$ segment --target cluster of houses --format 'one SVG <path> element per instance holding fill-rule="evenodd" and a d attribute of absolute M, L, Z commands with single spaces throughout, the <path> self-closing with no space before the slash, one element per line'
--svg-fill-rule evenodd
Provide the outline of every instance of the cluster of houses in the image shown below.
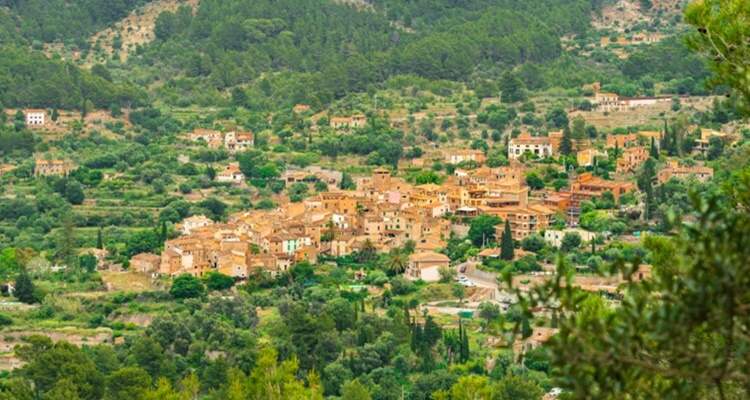
<path fill-rule="evenodd" d="M 217 149 L 222 148 L 226 149 L 230 153 L 235 153 L 247 150 L 254 146 L 254 134 L 251 132 L 240 132 L 232 131 L 224 133 L 219 131 L 201 128 L 195 128 L 189 135 L 190 140 L 196 142 L 205 142 L 209 148 Z"/>
<path fill-rule="evenodd" d="M 616 172 L 623 174 L 635 172 L 649 157 L 649 152 L 647 148 L 638 145 L 641 140 L 647 140 L 654 138 L 657 144 L 661 138 L 662 133 L 655 131 L 645 131 L 636 133 L 623 135 L 611 135 L 606 138 L 606 149 L 622 149 L 622 153 L 617 160 Z M 526 132 L 510 140 L 508 146 L 508 158 L 515 161 L 525 155 L 531 155 L 540 158 L 550 157 L 559 153 L 560 145 L 562 138 L 562 131 L 551 132 L 546 136 L 533 136 Z M 573 144 L 577 150 L 576 156 L 579 166 L 592 166 L 597 158 L 606 158 L 608 154 L 607 150 L 601 150 L 591 147 L 591 142 L 587 140 L 576 140 Z"/>
<path fill-rule="evenodd" d="M 357 191 L 338 190 L 320 193 L 299 203 L 287 203 L 274 210 L 254 210 L 232 215 L 226 223 L 216 223 L 203 216 L 194 216 L 186 219 L 178 226 L 183 236 L 166 242 L 162 255 L 140 254 L 131 259 L 131 266 L 139 272 L 169 275 L 188 274 L 201 276 L 210 271 L 218 271 L 242 280 L 260 270 L 275 274 L 301 261 L 316 262 L 320 255 L 339 257 L 350 255 L 368 248 L 382 253 L 401 246 L 410 241 L 414 241 L 416 250 L 409 260 L 408 277 L 429 280 L 437 279 L 439 268 L 449 265 L 449 259 L 437 251 L 444 248 L 452 230 L 461 229 L 444 216 L 450 215 L 469 218 L 482 214 L 495 215 L 509 222 L 513 238 L 519 241 L 533 234 L 540 234 L 549 228 L 556 214 L 566 216 L 571 225 L 575 225 L 581 203 L 611 191 L 616 198 L 635 189 L 633 183 L 604 180 L 587 173 L 576 177 L 569 188 L 561 191 L 537 191 L 532 198 L 525 180 L 525 170 L 521 165 L 491 168 L 485 166 L 469 170 L 459 169 L 442 184 L 412 185 L 383 168 L 375 169 L 371 176 L 357 178 Z M 496 236 L 500 235 L 504 226 L 498 226 Z M 304 175 L 295 173 L 293 180 Z"/>
<path fill-rule="evenodd" d="M 597 91 L 591 100 L 591 104 L 597 111 L 608 112 L 618 111 L 637 108 L 654 106 L 660 103 L 671 103 L 674 96 L 657 96 L 635 97 L 622 97 L 615 93 Z"/>
<path fill-rule="evenodd" d="M 162 255 L 138 254 L 130 263 L 139 272 L 169 275 L 188 274 L 199 276 L 214 270 L 242 280 L 261 270 L 275 275 L 302 261 L 316 262 L 319 256 L 344 257 L 367 249 L 385 252 L 411 242 L 415 243 L 416 252 L 410 256 L 406 277 L 433 280 L 439 277 L 439 269 L 450 264 L 448 258 L 439 252 L 452 232 L 462 232 L 464 221 L 479 215 L 495 215 L 509 222 L 513 239 L 521 240 L 531 235 L 548 232 L 550 242 L 559 242 L 564 234 L 550 229 L 556 216 L 563 218 L 569 227 L 577 226 L 582 203 L 610 192 L 617 203 L 624 194 L 637 190 L 635 184 L 625 179 L 606 180 L 589 173 L 572 176 L 569 187 L 558 190 L 539 190 L 532 193 L 526 182 L 525 166 L 514 161 L 522 155 L 530 153 L 544 158 L 559 151 L 563 132 L 553 132 L 546 136 L 534 136 L 524 133 L 510 140 L 508 150 L 511 166 L 492 168 L 484 165 L 485 155 L 479 150 L 445 150 L 441 156 L 444 161 L 458 167 L 442 184 L 413 185 L 383 168 L 375 169 L 370 176 L 356 178 L 356 190 L 330 189 L 298 203 L 287 203 L 274 210 L 253 210 L 232 215 L 226 223 L 216 223 L 203 216 L 190 216 L 179 225 L 182 236 L 166 242 Z M 608 136 L 604 150 L 594 149 L 588 140 L 576 141 L 578 164 L 591 166 L 597 157 L 606 157 L 612 149 L 623 150 L 616 164 L 618 173 L 634 172 L 648 159 L 649 153 L 643 143 L 661 138 L 661 132 L 641 132 L 632 134 Z M 343 174 L 318 167 L 287 170 L 280 178 L 289 184 L 321 181 L 337 189 Z M 707 167 L 681 165 L 673 161 L 658 174 L 659 182 L 695 175 L 700 180 L 710 179 L 714 171 Z M 233 133 L 227 134 L 197 129 L 192 135 L 208 142 L 223 143 L 243 136 Z M 232 163 L 216 175 L 219 182 L 243 182 L 244 178 L 237 163 Z M 496 237 L 501 236 L 504 225 L 496 226 Z M 464 166 L 467 161 L 477 165 Z"/>

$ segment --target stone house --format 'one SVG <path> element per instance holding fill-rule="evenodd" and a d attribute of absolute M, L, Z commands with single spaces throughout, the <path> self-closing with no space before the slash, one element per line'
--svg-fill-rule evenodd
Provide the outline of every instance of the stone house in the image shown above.
<path fill-rule="evenodd" d="M 71 162 L 66 160 L 54 160 L 38 159 L 35 161 L 34 176 L 66 176 L 75 169 L 75 165 Z"/>
<path fill-rule="evenodd" d="M 158 255 L 150 253 L 141 253 L 134 256 L 130 259 L 130 269 L 136 272 L 143 273 L 152 273 L 160 271 L 161 261 L 161 257 Z"/>

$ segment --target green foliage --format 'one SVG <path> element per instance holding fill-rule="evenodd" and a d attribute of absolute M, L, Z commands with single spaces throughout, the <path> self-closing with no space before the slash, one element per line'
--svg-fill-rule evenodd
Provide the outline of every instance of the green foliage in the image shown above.
<path fill-rule="evenodd" d="M 177 299 L 183 299 L 200 297 L 204 295 L 205 291 L 205 287 L 199 279 L 191 275 L 184 274 L 175 278 L 169 291 L 172 296 Z"/>
<path fill-rule="evenodd" d="M 563 134 L 562 139 L 560 143 L 560 154 L 567 156 L 571 155 L 573 153 L 572 136 L 571 130 L 566 124 L 563 128 Z"/>
<path fill-rule="evenodd" d="M 18 249 L 12 247 L 8 247 L 0 251 L 0 276 L 6 278 L 14 275 L 20 272 L 23 268 L 22 263 L 20 259 L 20 253 Z"/>
<path fill-rule="evenodd" d="M 529 173 L 526 177 L 526 182 L 529 187 L 533 190 L 539 190 L 544 189 L 545 185 L 543 180 L 539 177 L 537 173 L 531 172 L 533 173 Z"/>
<path fill-rule="evenodd" d="M 500 258 L 503 260 L 512 260 L 514 257 L 514 244 L 511 231 L 510 222 L 506 219 L 504 230 L 501 239 L 500 243 L 501 251 Z"/>
<path fill-rule="evenodd" d="M 15 289 L 14 292 L 14 296 L 20 301 L 29 304 L 35 303 L 39 301 L 36 294 L 34 285 L 31 277 L 26 269 L 22 268 L 20 272 L 16 278 L 14 285 Z"/>
<path fill-rule="evenodd" d="M 557 107 L 550 110 L 546 115 L 546 120 L 548 125 L 552 128 L 557 129 L 561 129 L 565 128 L 569 126 L 569 119 L 567 114 L 565 110 L 561 108 Z"/>
<path fill-rule="evenodd" d="M 233 286 L 235 282 L 233 278 L 227 275 L 218 272 L 212 271 L 207 274 L 203 279 L 205 283 L 207 289 L 212 291 L 219 290 L 225 290 L 229 289 Z"/>
<path fill-rule="evenodd" d="M 495 237 L 495 226 L 501 223 L 502 221 L 499 217 L 488 215 L 481 215 L 471 220 L 470 227 L 468 234 L 468 237 L 475 246 L 482 246 L 494 241 Z"/>
<path fill-rule="evenodd" d="M 692 93 L 699 94 L 704 93 L 703 82 L 709 75 L 704 61 L 696 55 L 690 52 L 684 42 L 678 38 L 669 38 L 659 43 L 645 46 L 632 54 L 621 64 L 620 68 L 624 75 L 633 80 L 639 79 L 648 76 L 664 81 L 679 80 L 678 85 L 670 90 L 674 93 L 683 94 Z"/>
<path fill-rule="evenodd" d="M 356 379 L 346 383 L 342 386 L 341 393 L 341 399 L 352 400 L 371 400 L 372 397 L 366 387 Z"/>
<path fill-rule="evenodd" d="M 142 398 L 151 386 L 151 378 L 145 370 L 137 367 L 125 367 L 114 372 L 107 377 L 106 382 L 107 392 L 106 390 L 105 399 L 110 400 L 129 400 Z"/>
<path fill-rule="evenodd" d="M 528 236 L 521 241 L 521 246 L 523 250 L 534 252 L 538 252 L 544 248 L 545 244 L 544 238 L 537 234 L 533 234 Z"/>
<path fill-rule="evenodd" d="M 54 343 L 46 337 L 33 336 L 28 339 L 28 344 L 21 346 L 16 354 L 27 364 L 21 370 L 22 375 L 33 382 L 36 390 L 40 393 L 48 393 L 51 397 L 62 398 L 98 399 L 102 397 L 104 385 L 104 378 L 95 365 L 79 348 L 71 344 L 63 342 Z"/>
<path fill-rule="evenodd" d="M 687 22 L 697 28 L 697 33 L 693 33 L 689 38 L 689 43 L 692 48 L 705 55 L 714 74 L 712 83 L 729 86 L 738 93 L 745 112 L 750 108 L 750 78 L 747 74 L 748 61 L 750 57 L 746 43 L 750 33 L 750 29 L 743 21 L 750 13 L 750 8 L 747 3 L 741 0 L 708 0 L 692 2 L 686 9 L 685 18 Z"/>
<path fill-rule="evenodd" d="M 506 72 L 501 78 L 499 85 L 500 85 L 501 97 L 502 102 L 507 103 L 514 103 L 526 100 L 525 88 L 523 82 L 514 74 L 510 72 Z"/>
<path fill-rule="evenodd" d="M 97 108 L 107 108 L 113 103 L 138 105 L 143 103 L 145 96 L 142 91 L 132 86 L 115 84 L 72 65 L 48 59 L 41 54 L 34 53 L 24 49 L 0 45 L 0 102 L 10 107 L 30 107 L 72 109 L 80 109 L 85 100 L 90 100 Z"/>
<path fill-rule="evenodd" d="M 48 42 L 69 40 L 81 47 L 88 47 L 88 39 L 90 34 L 124 17 L 132 10 L 146 1 L 140 0 L 124 0 L 113 2 L 105 0 L 74 0 L 70 1 L 58 0 L 52 0 L 41 2 L 20 0 L 22 1 L 7 1 L 2 5 L 10 7 L 10 12 L 18 16 L 13 23 L 3 27 L 10 29 L 14 29 L 24 38 L 29 41 L 34 40 Z"/>
<path fill-rule="evenodd" d="M 674 237 L 647 237 L 645 241 L 653 268 L 649 278 L 639 268 L 640 256 L 631 263 L 615 262 L 612 269 L 626 278 L 624 299 L 617 308 L 610 308 L 596 295 L 583 296 L 575 290 L 559 290 L 566 278 L 565 265 L 560 265 L 561 279 L 539 288 L 527 299 L 529 307 L 553 301 L 561 306 L 561 311 L 573 317 L 560 320 L 561 334 L 552 341 L 552 370 L 558 368 L 562 383 L 576 397 L 618 398 L 622 395 L 655 398 L 742 398 L 747 396 L 747 367 L 740 349 L 747 345 L 747 338 L 740 332 L 748 317 L 742 305 L 747 292 L 743 271 L 746 267 L 750 221 L 745 210 L 750 200 L 750 172 L 746 170 L 731 176 L 731 184 L 718 194 L 691 195 L 696 223 L 682 224 Z M 578 363 L 573 367 L 568 361 L 575 356 Z"/>
<path fill-rule="evenodd" d="M 282 1 L 213 0 L 201 3 L 195 16 L 184 8 L 174 13 L 163 13 L 158 17 L 155 32 L 158 40 L 144 49 L 138 62 L 166 80 L 180 81 L 182 86 L 197 92 L 208 84 L 219 90 L 243 84 L 245 89 L 231 91 L 234 104 L 252 108 L 279 107 L 287 108 L 297 103 L 316 105 L 325 104 L 348 93 L 360 91 L 400 74 L 412 74 L 431 79 L 464 79 L 472 73 L 477 64 L 510 65 L 554 59 L 562 53 L 558 37 L 566 32 L 583 32 L 588 26 L 588 16 L 595 7 L 588 0 L 569 0 L 563 4 L 550 0 L 541 0 L 520 4 L 504 1 L 453 4 L 444 0 L 414 8 L 434 10 L 427 23 L 414 31 L 394 29 L 393 20 L 403 19 L 406 27 L 415 22 L 405 9 L 415 6 L 376 1 L 373 5 L 378 12 L 362 12 L 353 7 L 316 0 Z M 522 98 L 522 89 L 508 91 L 512 98 Z M 516 78 L 511 84 L 523 87 L 522 81 Z"/>
<path fill-rule="evenodd" d="M 567 232 L 563 237 L 560 248 L 562 252 L 568 252 L 576 250 L 582 244 L 581 237 L 577 232 Z"/>
<path fill-rule="evenodd" d="M 89 253 L 82 255 L 78 257 L 78 262 L 79 268 L 87 273 L 92 273 L 96 270 L 98 263 L 98 259 L 93 255 Z"/>

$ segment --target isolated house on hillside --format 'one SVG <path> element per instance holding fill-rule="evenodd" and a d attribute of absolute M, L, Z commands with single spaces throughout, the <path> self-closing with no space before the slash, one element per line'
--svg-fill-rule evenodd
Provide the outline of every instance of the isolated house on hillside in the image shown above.
<path fill-rule="evenodd" d="M 40 109 L 28 109 L 24 111 L 24 115 L 26 126 L 31 128 L 44 126 L 46 124 L 47 116 L 46 110 Z"/>
<path fill-rule="evenodd" d="M 245 151 L 253 147 L 254 143 L 254 134 L 251 132 L 238 132 L 233 131 L 227 132 L 224 136 L 224 146 L 229 153 L 235 153 Z"/>
<path fill-rule="evenodd" d="M 238 163 L 231 163 L 216 175 L 216 182 L 226 183 L 239 184 L 243 182 L 245 178 L 243 173 L 241 171 Z"/>
<path fill-rule="evenodd" d="M 71 162 L 66 160 L 54 160 L 38 159 L 35 161 L 34 176 L 66 176 L 75 169 L 75 165 Z"/>
<path fill-rule="evenodd" d="M 340 129 L 363 128 L 367 123 L 367 117 L 361 114 L 359 114 L 349 117 L 332 117 L 330 120 L 330 126 L 335 129 Z"/>

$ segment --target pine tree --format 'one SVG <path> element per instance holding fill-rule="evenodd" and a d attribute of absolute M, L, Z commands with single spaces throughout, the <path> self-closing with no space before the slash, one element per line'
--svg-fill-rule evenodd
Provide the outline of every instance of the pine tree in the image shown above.
<path fill-rule="evenodd" d="M 509 220 L 506 219 L 505 227 L 502 235 L 501 242 L 501 259 L 511 261 L 514 257 L 514 246 L 513 242 L 511 229 L 510 225 Z"/>
<path fill-rule="evenodd" d="M 562 139 L 560 145 L 560 154 L 567 156 L 572 154 L 573 150 L 572 144 L 571 133 L 570 129 L 566 126 L 563 131 Z"/>
<path fill-rule="evenodd" d="M 15 284 L 14 296 L 19 300 L 24 303 L 31 304 L 36 302 L 37 300 L 34 294 L 35 288 L 32 280 L 26 268 L 22 268 L 19 274 L 16 279 Z"/>
<path fill-rule="evenodd" d="M 504 103 L 512 103 L 522 101 L 526 99 L 525 88 L 523 82 L 514 74 L 510 72 L 506 72 L 500 79 L 501 101 Z"/>

